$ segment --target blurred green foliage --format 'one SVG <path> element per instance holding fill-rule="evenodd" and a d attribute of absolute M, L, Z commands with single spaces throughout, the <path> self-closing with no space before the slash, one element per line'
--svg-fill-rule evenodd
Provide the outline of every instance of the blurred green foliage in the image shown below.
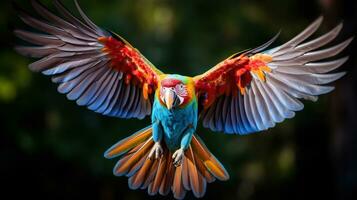
<path fill-rule="evenodd" d="M 72 198 L 85 194 L 96 199 L 147 199 L 145 192 L 131 191 L 126 186 L 127 179 L 123 177 L 117 178 L 110 173 L 115 162 L 103 159 L 102 153 L 115 142 L 150 123 L 149 118 L 141 121 L 135 119 L 129 120 L 115 119 L 99 115 L 76 105 L 56 92 L 56 86 L 50 82 L 49 78 L 29 71 L 26 66 L 32 61 L 16 54 L 12 48 L 13 44 L 21 42 L 15 39 L 11 32 L 13 26 L 24 27 L 9 4 L 5 0 L 0 9 L 1 48 L 0 53 L 1 66 L 0 71 L 0 104 L 2 124 L 1 158 L 6 160 L 2 171 L 8 171 L 10 189 L 12 179 L 21 180 L 25 184 L 30 182 L 14 176 L 18 175 L 37 180 L 38 191 L 31 191 L 45 196 L 48 192 L 56 198 Z M 282 28 L 281 36 L 276 44 L 280 44 L 298 33 L 321 13 L 321 9 L 317 1 L 282 0 L 260 1 L 256 0 L 186 1 L 152 0 L 104 0 L 79 1 L 87 14 L 100 26 L 114 31 L 123 36 L 142 52 L 149 60 L 166 73 L 178 73 L 191 76 L 202 73 L 218 62 L 236 52 L 257 46 L 268 40 Z M 224 199 L 250 199 L 291 197 L 300 193 L 294 187 L 299 185 L 296 170 L 303 165 L 298 158 L 307 153 L 301 146 L 304 141 L 312 139 L 312 143 L 307 142 L 307 147 L 318 152 L 308 159 L 320 159 L 322 165 L 329 164 L 327 140 L 330 134 L 329 124 L 331 120 L 326 110 L 330 104 L 329 96 L 325 96 L 317 103 L 307 102 L 305 111 L 298 113 L 296 118 L 277 125 L 275 129 L 247 136 L 235 136 L 212 132 L 200 126 L 197 132 L 203 138 L 207 145 L 228 169 L 232 179 L 227 182 L 217 182 L 210 184 L 205 198 L 217 198 L 223 195 Z M 17 3 L 31 12 L 28 1 L 17 0 Z M 75 10 L 71 0 L 63 1 L 71 10 Z M 43 1 L 52 9 L 51 0 Z M 310 138 L 308 134 L 318 134 Z M 323 28 L 332 27 L 327 24 Z M 319 142 L 319 136 L 323 136 Z"/>

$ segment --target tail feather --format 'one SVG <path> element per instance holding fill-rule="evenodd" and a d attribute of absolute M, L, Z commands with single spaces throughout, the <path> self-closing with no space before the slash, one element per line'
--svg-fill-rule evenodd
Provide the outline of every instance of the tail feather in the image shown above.
<path fill-rule="evenodd" d="M 175 199 L 183 199 L 185 196 L 187 191 L 184 187 L 182 180 L 182 165 L 176 168 L 174 179 L 172 186 L 172 189 L 174 196 Z"/>
<path fill-rule="evenodd" d="M 140 148 L 127 159 L 125 157 L 125 162 L 121 162 L 121 160 L 119 160 L 119 161 L 114 169 L 115 169 L 115 175 L 118 176 L 126 175 L 138 161 L 146 155 L 148 155 L 148 154 L 154 143 L 150 137 Z"/>
<path fill-rule="evenodd" d="M 187 169 L 188 171 L 191 188 L 191 189 L 193 193 L 196 197 L 200 197 L 201 195 L 199 189 L 200 185 L 199 180 L 199 173 L 197 170 L 196 164 L 194 158 L 193 152 L 191 147 L 189 147 L 185 154 L 185 158 L 188 162 L 188 166 L 187 164 L 188 169 Z"/>
<path fill-rule="evenodd" d="M 154 163 L 153 163 L 149 173 L 144 183 L 141 188 L 141 189 L 145 189 L 148 188 L 149 184 L 151 184 L 153 181 L 157 172 L 159 164 L 160 161 L 158 160 L 154 160 Z"/>
<path fill-rule="evenodd" d="M 129 150 L 133 148 L 146 141 L 151 135 L 152 131 L 152 127 L 150 126 L 140 130 L 128 137 L 120 141 L 107 150 L 104 154 L 104 157 L 109 159 L 120 156 L 125 153 Z"/>
<path fill-rule="evenodd" d="M 149 159 L 146 159 L 138 172 L 129 178 L 129 187 L 134 190 L 140 188 L 146 179 L 148 172 L 149 174 L 149 169 L 150 169 L 153 163 L 153 161 Z"/>
<path fill-rule="evenodd" d="M 191 190 L 190 180 L 188 170 L 188 159 L 184 159 L 182 165 L 182 179 L 183 185 L 186 190 Z"/>
<path fill-rule="evenodd" d="M 191 145 L 193 149 L 196 153 L 199 159 L 203 161 L 203 163 L 212 175 L 222 181 L 225 181 L 229 179 L 229 175 L 228 173 L 223 166 L 208 149 L 200 139 L 197 135 L 192 137 Z"/>
<path fill-rule="evenodd" d="M 139 161 L 134 164 L 133 165 L 130 169 L 126 174 L 127 177 L 131 177 L 132 176 L 143 166 L 145 161 L 147 160 L 147 155 L 148 157 L 149 152 L 146 152 L 145 155 L 142 156 Z"/>
<path fill-rule="evenodd" d="M 162 180 L 161 185 L 159 191 L 160 194 L 164 196 L 166 196 L 170 191 L 170 190 L 172 183 L 175 170 L 174 167 L 172 158 L 172 154 L 171 153 L 167 153 L 166 166 L 166 171 Z M 166 152 L 168 152 L 167 150 Z"/>
<path fill-rule="evenodd" d="M 120 170 L 120 166 L 121 166 L 131 158 L 131 154 L 127 154 L 129 155 L 122 156 L 124 157 L 120 159 L 114 167 L 113 170 L 113 174 L 116 176 L 120 176 L 124 175 L 125 172 L 124 172 Z"/>
<path fill-rule="evenodd" d="M 208 182 L 206 183 L 211 183 L 215 181 L 216 179 L 207 169 L 204 165 L 202 159 L 201 161 L 195 153 L 194 157 L 196 161 L 196 166 L 198 170 L 205 179 Z"/>
<path fill-rule="evenodd" d="M 165 174 L 166 170 L 166 166 L 167 162 L 166 163 L 167 156 L 162 156 L 162 157 L 159 161 L 158 171 L 157 172 L 153 182 L 149 185 L 148 191 L 149 195 L 156 195 L 158 193 L 160 186 Z M 165 152 L 167 150 L 164 150 L 164 154 Z"/>
<path fill-rule="evenodd" d="M 192 190 L 193 194 L 198 198 L 203 197 L 208 183 L 214 182 L 216 179 L 221 180 L 225 180 L 229 179 L 229 175 L 222 165 L 210 152 L 197 135 L 193 135 L 191 144 L 186 151 L 182 165 L 178 167 L 174 167 L 173 163 L 172 154 L 163 142 L 163 156 L 157 160 L 153 160 L 147 159 L 148 155 L 154 144 L 151 134 L 152 130 L 151 125 L 120 141 L 109 149 L 105 154 L 105 158 L 112 158 L 120 156 L 120 158 L 113 170 L 114 175 L 119 176 L 129 176 L 128 182 L 130 189 L 147 189 L 149 195 L 155 195 L 158 193 L 162 195 L 166 195 L 172 190 L 175 199 L 183 199 L 188 191 Z"/>
<path fill-rule="evenodd" d="M 198 173 L 199 188 L 198 193 L 199 196 L 197 197 L 199 198 L 203 197 L 206 191 L 207 183 L 206 179 L 203 177 L 201 173 Z"/>

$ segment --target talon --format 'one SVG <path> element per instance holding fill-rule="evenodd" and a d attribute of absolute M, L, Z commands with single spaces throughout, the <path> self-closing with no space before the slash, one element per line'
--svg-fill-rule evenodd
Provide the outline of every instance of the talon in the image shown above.
<path fill-rule="evenodd" d="M 153 158 L 154 157 L 154 159 L 158 159 L 162 157 L 163 153 L 163 150 L 159 142 L 156 142 L 152 148 L 148 156 L 148 159 L 152 160 Z M 155 158 L 154 156 L 155 155 Z"/>
<path fill-rule="evenodd" d="M 182 161 L 184 157 L 184 151 L 183 149 L 179 149 L 175 151 L 172 157 L 173 161 L 173 165 L 176 167 L 180 166 L 182 163 Z"/>

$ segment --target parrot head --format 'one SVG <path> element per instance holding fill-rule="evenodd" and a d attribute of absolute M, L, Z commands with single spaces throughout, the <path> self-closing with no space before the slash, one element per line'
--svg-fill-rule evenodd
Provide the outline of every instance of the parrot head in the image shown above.
<path fill-rule="evenodd" d="M 170 110 L 174 108 L 181 107 L 187 105 L 192 100 L 195 95 L 194 90 L 194 85 L 192 79 L 192 78 L 184 76 L 178 75 L 168 75 L 164 77 L 163 77 L 160 82 L 158 95 L 159 95 L 160 102 Z"/>

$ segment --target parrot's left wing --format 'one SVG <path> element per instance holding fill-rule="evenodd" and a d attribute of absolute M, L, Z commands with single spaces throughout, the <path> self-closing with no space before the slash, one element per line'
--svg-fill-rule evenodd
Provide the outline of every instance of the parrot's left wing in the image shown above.
<path fill-rule="evenodd" d="M 19 9 L 19 16 L 26 24 L 42 33 L 20 30 L 15 30 L 15 34 L 20 38 L 32 44 L 31 46 L 17 46 L 16 50 L 23 55 L 41 59 L 29 65 L 30 70 L 41 72 L 45 75 L 51 76 L 53 82 L 59 84 L 58 91 L 66 95 L 68 99 L 75 100 L 78 105 L 87 106 L 90 110 L 110 116 L 125 118 L 142 118 L 151 114 L 153 95 L 157 85 L 158 76 L 162 73 L 151 64 L 140 52 L 119 36 L 109 31 L 104 30 L 96 25 L 83 13 L 76 0 L 74 0 L 77 8 L 82 18 L 82 20 L 72 15 L 62 4 L 59 0 L 54 1 L 55 6 L 64 18 L 62 18 L 54 14 L 36 0 L 31 0 L 34 9 L 43 19 L 36 18 Z"/>
<path fill-rule="evenodd" d="M 221 131 L 228 133 L 246 134 L 261 131 L 275 126 L 275 123 L 281 122 L 286 118 L 293 118 L 296 111 L 303 109 L 303 104 L 297 99 L 317 100 L 317 96 L 332 91 L 334 87 L 324 85 L 339 79 L 345 72 L 333 73 L 328 73 L 344 64 L 348 57 L 326 61 L 319 61 L 337 55 L 351 42 L 352 38 L 334 46 L 327 48 L 319 49 L 333 40 L 343 27 L 341 23 L 328 33 L 308 42 L 303 42 L 317 30 L 323 20 L 321 16 L 297 36 L 285 44 L 269 50 L 264 50 L 273 42 L 276 37 L 267 43 L 257 48 L 236 54 L 223 61 L 204 74 L 194 77 L 196 91 L 202 106 L 201 117 L 204 127 L 209 128 L 214 131 Z"/>

